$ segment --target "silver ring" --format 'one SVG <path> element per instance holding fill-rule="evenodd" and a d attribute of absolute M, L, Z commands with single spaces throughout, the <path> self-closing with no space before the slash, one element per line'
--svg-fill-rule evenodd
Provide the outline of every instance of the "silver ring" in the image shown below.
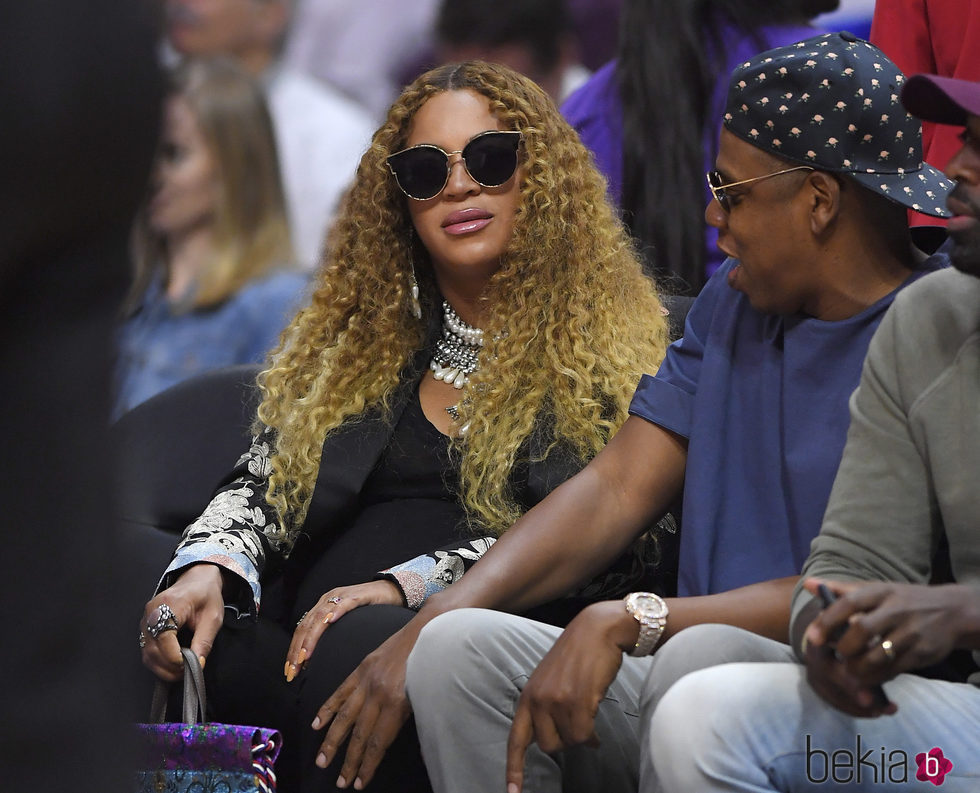
<path fill-rule="evenodd" d="M 177 631 L 179 627 L 175 616 L 171 608 L 166 604 L 161 604 L 156 610 L 157 618 L 152 624 L 148 621 L 146 632 L 155 640 L 161 633 L 172 630 Z"/>
<path fill-rule="evenodd" d="M 335 605 L 340 603 L 342 598 L 338 596 L 335 596 L 330 598 L 326 601 L 334 604 L 336 604 Z"/>
<path fill-rule="evenodd" d="M 146 644 L 146 639 L 143 630 L 140 630 L 139 635 L 139 646 L 142 650 Z"/>
<path fill-rule="evenodd" d="M 884 653 L 889 663 L 893 662 L 895 658 L 895 652 L 893 642 L 889 639 L 885 639 L 879 644 Z"/>

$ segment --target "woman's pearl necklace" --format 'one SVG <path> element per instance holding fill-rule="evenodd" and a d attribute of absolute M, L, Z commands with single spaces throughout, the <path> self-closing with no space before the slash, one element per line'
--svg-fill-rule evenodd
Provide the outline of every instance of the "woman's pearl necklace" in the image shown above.
<path fill-rule="evenodd" d="M 430 363 L 430 368 L 435 379 L 451 383 L 459 390 L 469 383 L 469 375 L 477 370 L 479 352 L 484 343 L 484 330 L 468 325 L 462 321 L 448 302 L 443 300 L 442 338 L 438 341 Z"/>

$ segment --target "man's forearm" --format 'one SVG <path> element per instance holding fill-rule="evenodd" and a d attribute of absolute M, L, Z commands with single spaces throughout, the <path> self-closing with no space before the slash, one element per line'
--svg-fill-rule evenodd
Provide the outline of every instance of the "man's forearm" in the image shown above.
<path fill-rule="evenodd" d="M 686 452 L 684 440 L 641 419 L 632 417 L 604 451 L 580 473 L 562 485 L 509 529 L 457 583 L 429 599 L 421 614 L 433 614 L 461 607 L 482 607 L 519 612 L 564 595 L 609 566 L 652 521 L 664 513 L 682 489 Z"/>
<path fill-rule="evenodd" d="M 735 626 L 784 643 L 788 641 L 791 596 L 798 577 L 791 577 L 764 581 L 713 595 L 667 599 L 669 615 L 664 636 L 668 637 L 691 625 L 709 623 L 721 623 Z"/>

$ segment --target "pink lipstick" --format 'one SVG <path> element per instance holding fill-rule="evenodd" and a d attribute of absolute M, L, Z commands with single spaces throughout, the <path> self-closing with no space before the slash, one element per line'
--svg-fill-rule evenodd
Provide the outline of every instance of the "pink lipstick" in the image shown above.
<path fill-rule="evenodd" d="M 492 221 L 493 215 L 488 211 L 478 208 L 468 208 L 455 211 L 446 216 L 440 226 L 448 233 L 454 235 L 468 234 L 482 229 Z"/>

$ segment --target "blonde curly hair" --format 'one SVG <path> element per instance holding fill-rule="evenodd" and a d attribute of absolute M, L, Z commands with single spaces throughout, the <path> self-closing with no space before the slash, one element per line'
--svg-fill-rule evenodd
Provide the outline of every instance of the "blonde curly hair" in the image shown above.
<path fill-rule="evenodd" d="M 523 136 L 520 200 L 511 241 L 485 291 L 485 347 L 460 408 L 460 426 L 469 424 L 466 434 L 451 441 L 460 466 L 459 498 L 475 531 L 501 534 L 521 515 L 508 479 L 515 465 L 528 462 L 531 431 L 545 433 L 544 457 L 559 443 L 586 463 L 602 448 L 626 418 L 629 401 L 641 374 L 655 371 L 665 354 L 669 333 L 654 284 L 644 276 L 630 240 L 606 199 L 606 186 L 578 137 L 538 85 L 506 67 L 476 61 L 440 67 L 417 78 L 393 105 L 358 167 L 356 178 L 330 236 L 311 304 L 297 314 L 258 381 L 263 393 L 256 427 L 269 426 L 276 436 L 267 498 L 283 522 L 269 534 L 289 547 L 303 523 L 318 471 L 325 435 L 373 411 L 390 417 L 389 402 L 405 367 L 424 342 L 426 320 L 416 321 L 409 309 L 409 276 L 414 265 L 426 318 L 441 307 L 429 258 L 413 229 L 405 201 L 385 163 L 389 155 L 404 148 L 414 114 L 433 94 L 468 89 L 485 96 L 503 128 L 519 130 Z"/>

